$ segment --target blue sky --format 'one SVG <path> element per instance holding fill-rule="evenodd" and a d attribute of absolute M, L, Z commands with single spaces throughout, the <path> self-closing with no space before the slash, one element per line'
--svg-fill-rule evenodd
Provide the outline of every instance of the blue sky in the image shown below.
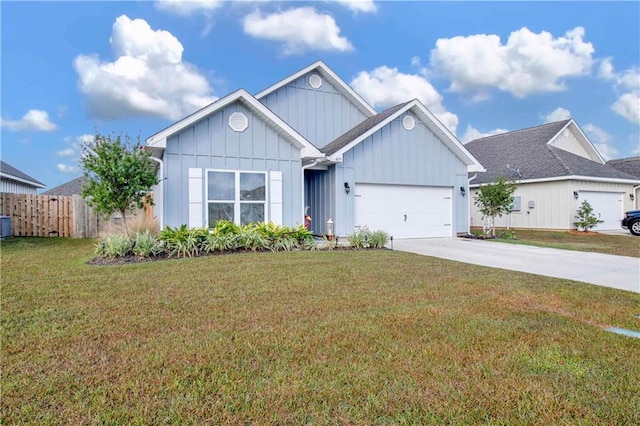
<path fill-rule="evenodd" d="M 606 158 L 619 158 L 640 155 L 640 2 L 379 2 L 375 1 L 261 2 L 183 1 L 179 0 L 126 2 L 1 2 L 1 159 L 46 184 L 50 188 L 83 174 L 77 163 L 81 141 L 96 133 L 126 133 L 143 139 L 204 105 L 241 87 L 254 94 L 320 58 L 378 110 L 417 97 L 464 142 L 481 136 L 573 117 Z"/>

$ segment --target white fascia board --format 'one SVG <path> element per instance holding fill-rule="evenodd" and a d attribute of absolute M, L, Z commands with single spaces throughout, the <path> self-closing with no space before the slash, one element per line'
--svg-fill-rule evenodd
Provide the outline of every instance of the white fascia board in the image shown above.
<path fill-rule="evenodd" d="M 255 95 L 255 98 L 259 100 L 306 74 L 314 70 L 319 70 L 322 75 L 336 85 L 337 85 L 339 90 L 349 98 L 352 98 L 360 107 L 359 109 L 369 117 L 374 116 L 377 112 L 369 104 L 325 64 L 321 60 L 314 63 L 284 79 L 263 90 Z"/>
<path fill-rule="evenodd" d="M 551 145 L 562 133 L 570 127 L 575 131 L 574 133 L 587 152 L 589 152 L 592 161 L 598 162 L 602 164 L 606 164 L 606 162 L 599 152 L 590 140 L 584 133 L 578 125 L 573 119 L 569 119 L 571 120 L 555 135 L 547 142 L 547 145 Z"/>
<path fill-rule="evenodd" d="M 279 132 L 298 147 L 302 149 L 302 155 L 310 157 L 319 157 L 323 156 L 318 149 L 295 130 L 245 90 L 240 89 L 210 104 L 190 115 L 146 139 L 147 145 L 156 148 L 166 148 L 166 141 L 168 137 L 192 125 L 196 122 L 213 113 L 237 101 L 240 101 L 257 115 L 269 122 L 280 130 Z"/>
<path fill-rule="evenodd" d="M 637 185 L 640 181 L 640 180 L 635 180 L 612 178 L 597 177 L 574 175 L 570 175 L 568 176 L 562 176 L 536 179 L 516 180 L 515 183 L 518 184 L 539 183 L 575 180 L 578 181 L 623 184 Z M 488 185 L 490 183 L 484 183 L 480 184 L 474 184 L 470 185 L 470 188 L 476 188 L 484 185 Z"/>
<path fill-rule="evenodd" d="M 0 172 L 0 177 L 2 177 L 8 180 L 12 180 L 17 182 L 22 183 L 38 188 L 44 188 L 47 186 L 33 181 L 28 180 L 9 174 L 5 172 Z"/>

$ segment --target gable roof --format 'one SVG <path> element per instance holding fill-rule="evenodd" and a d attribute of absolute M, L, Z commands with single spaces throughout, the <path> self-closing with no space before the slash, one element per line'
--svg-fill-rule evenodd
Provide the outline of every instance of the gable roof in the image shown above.
<path fill-rule="evenodd" d="M 417 99 L 397 105 L 369 118 L 337 138 L 320 150 L 334 161 L 338 161 L 343 154 L 406 112 L 411 111 L 453 152 L 467 165 L 468 171 L 484 171 L 483 167 L 456 137 Z"/>
<path fill-rule="evenodd" d="M 640 155 L 635 157 L 631 157 L 611 160 L 606 163 L 607 165 L 616 169 L 622 171 L 635 177 L 640 179 Z"/>
<path fill-rule="evenodd" d="M 48 190 L 42 193 L 42 195 L 52 195 L 65 196 L 80 195 L 82 191 L 82 187 L 84 182 L 84 177 L 82 176 L 69 181 Z"/>
<path fill-rule="evenodd" d="M 37 188 L 45 188 L 46 185 L 3 161 L 0 161 L 0 177 L 18 182 Z"/>
<path fill-rule="evenodd" d="M 166 142 L 169 137 L 211 114 L 237 101 L 241 102 L 242 104 L 267 123 L 270 127 L 293 144 L 302 149 L 302 156 L 314 158 L 323 156 L 318 149 L 306 139 L 263 104 L 255 98 L 244 89 L 239 89 L 234 92 L 212 103 L 193 113 L 151 136 L 146 138 L 147 146 L 154 148 L 166 148 Z"/>
<path fill-rule="evenodd" d="M 483 173 L 479 173 L 477 177 L 471 184 L 475 185 L 490 182 L 500 176 L 523 182 L 531 180 L 558 178 L 576 176 L 631 181 L 637 180 L 632 176 L 596 161 L 593 161 L 551 145 L 550 142 L 567 127 L 576 123 L 571 119 L 561 121 L 491 136 L 474 140 L 466 144 L 467 149 L 488 169 Z"/>
<path fill-rule="evenodd" d="M 256 94 L 255 98 L 259 100 L 265 97 L 284 86 L 294 81 L 300 77 L 314 70 L 319 73 L 322 77 L 330 83 L 344 96 L 348 99 L 361 111 L 368 117 L 370 117 L 376 114 L 376 110 L 372 107 L 346 83 L 325 64 L 321 61 L 318 61 L 278 82 Z"/>

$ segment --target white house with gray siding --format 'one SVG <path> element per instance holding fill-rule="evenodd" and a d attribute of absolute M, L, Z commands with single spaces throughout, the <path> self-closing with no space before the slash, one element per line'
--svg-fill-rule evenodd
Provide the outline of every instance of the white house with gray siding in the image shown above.
<path fill-rule="evenodd" d="M 46 185 L 3 161 L 0 161 L 0 192 L 8 193 L 29 194 L 36 194 L 38 189 L 46 188 Z"/>
<path fill-rule="evenodd" d="M 384 230 L 397 238 L 449 236 L 469 232 L 468 172 L 484 170 L 480 164 L 446 127 L 418 100 L 412 100 L 378 113 L 322 62 L 318 61 L 253 96 L 241 88 L 147 138 L 147 146 L 160 166 L 161 182 L 154 191 L 161 225 L 178 226 L 185 223 L 192 227 L 213 226 L 217 220 L 226 219 L 241 224 L 262 221 L 291 226 L 303 225 L 305 212 L 312 216 L 311 228 L 315 234 L 325 234 L 327 220 L 333 220 L 336 235 L 346 235 L 361 227 Z"/>
<path fill-rule="evenodd" d="M 496 226 L 529 229 L 562 230 L 575 229 L 576 213 L 581 203 L 588 200 L 596 214 L 603 222 L 593 229 L 597 231 L 620 229 L 620 222 L 625 211 L 633 209 L 636 195 L 635 191 L 640 181 L 639 177 L 617 169 L 608 164 L 573 119 L 560 121 L 478 139 L 465 144 L 469 150 L 486 168 L 486 172 L 470 174 L 472 196 L 476 194 L 480 186 L 489 183 L 499 175 L 516 182 L 515 202 L 510 213 L 497 220 Z M 471 226 L 482 226 L 484 221 L 476 206 L 471 207 Z"/>

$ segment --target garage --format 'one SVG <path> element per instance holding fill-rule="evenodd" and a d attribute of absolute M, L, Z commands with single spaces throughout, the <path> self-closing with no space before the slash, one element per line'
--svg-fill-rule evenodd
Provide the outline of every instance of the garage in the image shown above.
<path fill-rule="evenodd" d="M 356 229 L 366 226 L 371 230 L 383 230 L 396 238 L 452 237 L 453 233 L 452 226 L 452 190 L 448 187 L 438 187 L 355 183 L 355 221 Z"/>
<path fill-rule="evenodd" d="M 623 193 L 618 193 L 591 191 L 579 191 L 578 206 L 585 200 L 593 207 L 595 215 L 604 222 L 592 229 L 596 231 L 620 229 L 620 222 L 623 216 Z"/>

